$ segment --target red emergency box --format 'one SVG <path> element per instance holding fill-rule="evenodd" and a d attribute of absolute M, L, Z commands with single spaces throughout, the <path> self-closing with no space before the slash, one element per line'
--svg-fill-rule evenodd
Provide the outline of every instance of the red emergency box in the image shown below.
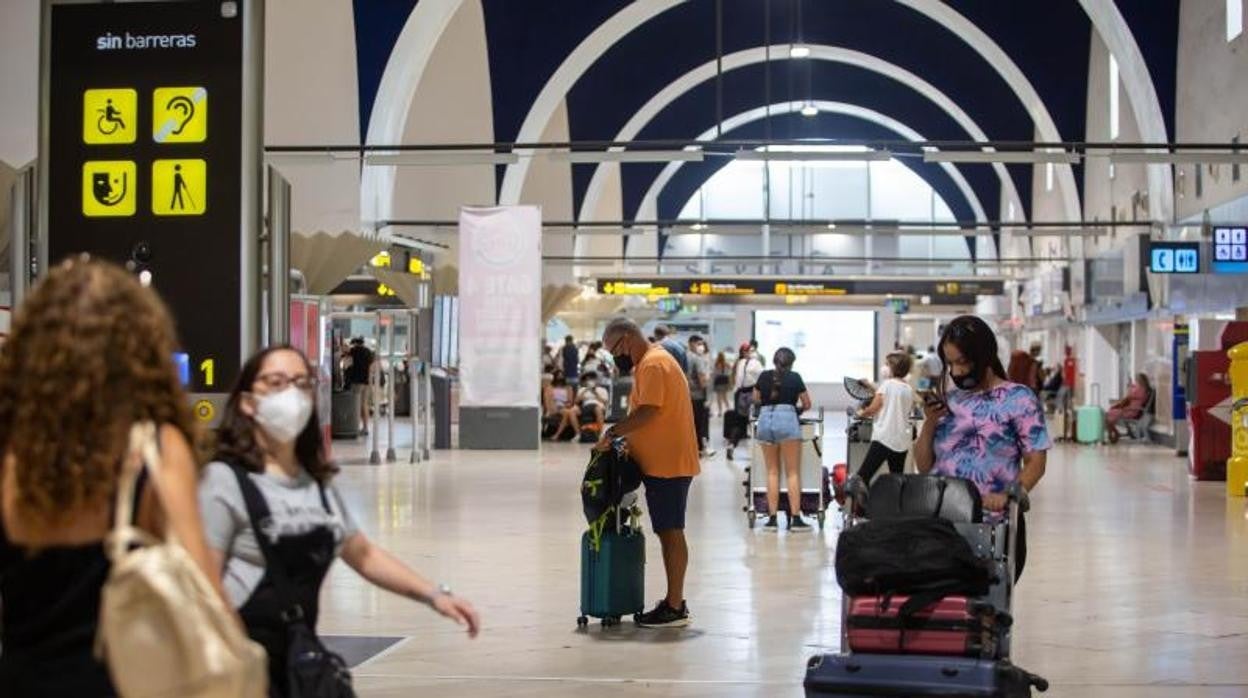
<path fill-rule="evenodd" d="M 1248 322 L 1229 322 L 1220 336 L 1220 350 L 1191 351 L 1187 379 L 1188 415 L 1190 426 L 1188 458 L 1189 473 L 1198 480 L 1226 480 L 1226 463 L 1231 454 L 1231 388 L 1228 373 L 1230 365 L 1227 350 L 1242 342 L 1248 341 Z"/>

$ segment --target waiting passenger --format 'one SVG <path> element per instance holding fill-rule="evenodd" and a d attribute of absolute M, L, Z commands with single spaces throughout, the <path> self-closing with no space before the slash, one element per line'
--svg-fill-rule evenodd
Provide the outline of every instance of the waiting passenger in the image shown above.
<path fill-rule="evenodd" d="M 684 533 L 689 491 L 693 477 L 700 473 L 696 435 L 684 371 L 664 348 L 649 342 L 635 323 L 623 318 L 611 321 L 604 333 L 603 341 L 618 363 L 625 358 L 634 368 L 634 380 L 627 417 L 606 431 L 596 449 L 608 450 L 614 437 L 627 437 L 631 454 L 642 470 L 647 504 L 653 529 L 660 540 L 668 592 L 654 609 L 639 616 L 636 622 L 642 627 L 683 627 L 690 623 L 690 613 L 684 595 L 684 585 L 689 559 L 688 544 Z"/>
<path fill-rule="evenodd" d="M 720 351 L 714 362 L 712 372 L 712 383 L 715 396 L 715 406 L 718 416 L 723 416 L 730 408 L 729 394 L 732 386 L 731 368 L 727 360 L 725 351 Z"/>
<path fill-rule="evenodd" d="M 571 380 L 576 380 L 579 374 L 580 360 L 580 352 L 572 335 L 565 336 L 565 343 L 561 349 L 560 354 L 563 372 L 566 377 Z"/>
<path fill-rule="evenodd" d="M 1120 437 L 1117 427 L 1121 419 L 1137 419 L 1141 417 L 1152 395 L 1151 381 L 1145 373 L 1138 373 L 1134 382 L 1129 387 L 1127 395 L 1111 404 L 1106 414 L 1106 426 L 1110 443 L 1117 443 Z"/>
<path fill-rule="evenodd" d="M 673 330 L 668 325 L 660 324 L 655 326 L 654 330 L 655 342 L 659 343 L 666 350 L 670 353 L 680 366 L 683 371 L 688 375 L 689 367 L 689 360 L 688 353 L 685 346 L 676 338 Z"/>
<path fill-rule="evenodd" d="M 156 295 L 116 266 L 79 258 L 54 266 L 14 315 L 11 334 L 0 353 L 0 585 L 0 694 L 16 696 L 110 696 L 116 693 L 105 666 L 92 655 L 102 590 L 111 568 L 102 543 L 113 527 L 112 510 L 132 423 L 150 420 L 159 426 L 160 478 L 138 486 L 136 519 L 139 526 L 158 538 L 170 530 L 224 599 L 219 577 L 206 547 L 196 498 L 197 464 L 190 445 L 195 438 L 192 417 L 174 365 L 175 335 L 169 313 Z"/>
<path fill-rule="evenodd" d="M 872 441 L 857 473 L 864 481 L 869 483 L 881 465 L 887 462 L 890 473 L 899 474 L 903 472 L 906 459 L 914 438 L 910 417 L 918 401 L 915 391 L 905 380 L 913 367 L 910 355 L 900 352 L 893 352 L 886 356 L 886 363 L 889 367 L 890 377 L 882 382 L 870 404 L 857 412 L 859 417 L 874 418 L 871 431 Z"/>
<path fill-rule="evenodd" d="M 968 315 L 955 318 L 945 329 L 938 346 L 945 370 L 935 399 L 926 402 L 924 423 L 913 449 L 918 470 L 972 480 L 980 491 L 987 521 L 1000 521 L 1008 502 L 1008 492 L 1016 483 L 1030 493 L 1045 473 L 1048 449 L 1052 446 L 1042 407 L 1031 387 L 1007 381 L 998 353 L 998 342 L 990 327 L 980 318 Z M 1020 513 L 1017 533 L 1016 576 L 1021 575 L 1026 555 L 1025 522 Z M 952 381 L 956 389 L 947 391 L 946 383 Z"/>
<path fill-rule="evenodd" d="M 423 603 L 477 635 L 480 619 L 470 603 L 426 579 L 366 537 L 331 480 L 337 469 L 327 461 L 313 398 L 317 381 L 304 355 L 290 347 L 274 347 L 261 351 L 246 362 L 226 405 L 218 435 L 217 457 L 205 470 L 199 496 L 209 548 L 234 606 L 238 608 L 250 636 L 268 650 L 271 696 L 287 695 L 288 616 L 304 617 L 308 628 L 315 633 L 320 587 L 334 559 L 340 557 L 367 580 L 380 587 Z M 249 515 L 248 499 L 262 503 L 263 539 L 257 539 L 256 520 Z M 272 571 L 277 564 L 290 587 L 290 596 L 283 595 Z"/>
<path fill-rule="evenodd" d="M 735 449 L 746 436 L 746 430 L 754 402 L 754 388 L 764 368 L 750 342 L 740 344 L 737 357 L 732 370 L 734 399 L 733 409 L 737 413 L 736 419 L 730 421 L 740 426 L 732 430 L 731 434 L 726 426 L 725 433 L 728 443 L 726 456 L 729 461 L 733 461 Z"/>
<path fill-rule="evenodd" d="M 575 399 L 560 411 L 558 424 L 550 438 L 558 441 L 566 430 L 573 436 L 580 434 L 586 424 L 599 425 L 605 423 L 605 406 L 609 399 L 608 391 L 599 385 L 597 374 L 591 372 L 582 374 L 578 391 Z"/>
<path fill-rule="evenodd" d="M 754 389 L 754 400 L 761 406 L 756 432 L 767 468 L 767 496 L 769 516 L 764 528 L 773 531 L 778 529 L 777 513 L 779 505 L 780 473 L 782 465 L 787 474 L 789 509 L 788 527 L 790 531 L 809 531 L 811 526 L 801 517 L 801 449 L 802 439 L 799 413 L 811 408 L 811 400 L 801 375 L 791 369 L 796 359 L 794 352 L 787 348 L 781 348 L 772 356 L 775 369 L 763 371 Z"/>

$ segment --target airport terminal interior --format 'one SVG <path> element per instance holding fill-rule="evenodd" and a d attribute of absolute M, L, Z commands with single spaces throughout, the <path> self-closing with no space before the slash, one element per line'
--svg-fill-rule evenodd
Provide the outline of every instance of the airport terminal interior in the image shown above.
<path fill-rule="evenodd" d="M 1243 0 L 0 0 L 0 351 L 12 355 L 37 326 L 22 315 L 67 258 L 111 261 L 166 303 L 177 334 L 172 363 L 206 463 L 247 358 L 266 345 L 289 345 L 307 356 L 307 379 L 244 386 L 244 422 L 275 444 L 265 391 L 311 397 L 298 425 L 336 467 L 328 512 L 428 579 L 406 598 L 350 564 L 350 543 L 320 585 L 316 633 L 346 663 L 357 696 L 721 696 L 926 695 L 1227 698 L 1248 695 L 1248 184 L 1248 41 Z M 989 592 L 892 586 L 852 569 L 864 537 L 892 525 L 944 526 L 990 578 Z M 21 567 L 4 556 L 16 511 L 0 511 L 0 675 L 30 634 L 2 626 Z M 940 480 L 932 510 L 885 515 L 887 487 L 912 492 Z M 432 611 L 467 599 L 481 616 L 476 638 Z M 929 605 L 895 611 L 893 594 Z M 682 596 L 672 579 L 687 554 Z"/>

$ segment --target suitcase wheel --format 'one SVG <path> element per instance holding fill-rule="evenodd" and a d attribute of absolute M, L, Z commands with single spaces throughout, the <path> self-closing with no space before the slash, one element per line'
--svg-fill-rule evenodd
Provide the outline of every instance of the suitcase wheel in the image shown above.
<path fill-rule="evenodd" d="M 621 620 L 619 616 L 611 616 L 609 617 L 605 617 L 601 619 L 601 626 L 605 628 L 618 626 L 621 624 Z"/>
<path fill-rule="evenodd" d="M 582 628 L 587 627 L 589 620 L 586 616 L 582 615 L 576 619 L 576 623 L 578 628 Z"/>

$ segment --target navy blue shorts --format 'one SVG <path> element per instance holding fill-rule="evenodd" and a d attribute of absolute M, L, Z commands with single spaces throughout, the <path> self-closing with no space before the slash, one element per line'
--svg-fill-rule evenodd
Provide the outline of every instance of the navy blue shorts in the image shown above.
<path fill-rule="evenodd" d="M 663 478 L 644 476 L 645 494 L 654 533 L 660 533 L 670 530 L 684 530 L 688 496 L 692 477 Z"/>

